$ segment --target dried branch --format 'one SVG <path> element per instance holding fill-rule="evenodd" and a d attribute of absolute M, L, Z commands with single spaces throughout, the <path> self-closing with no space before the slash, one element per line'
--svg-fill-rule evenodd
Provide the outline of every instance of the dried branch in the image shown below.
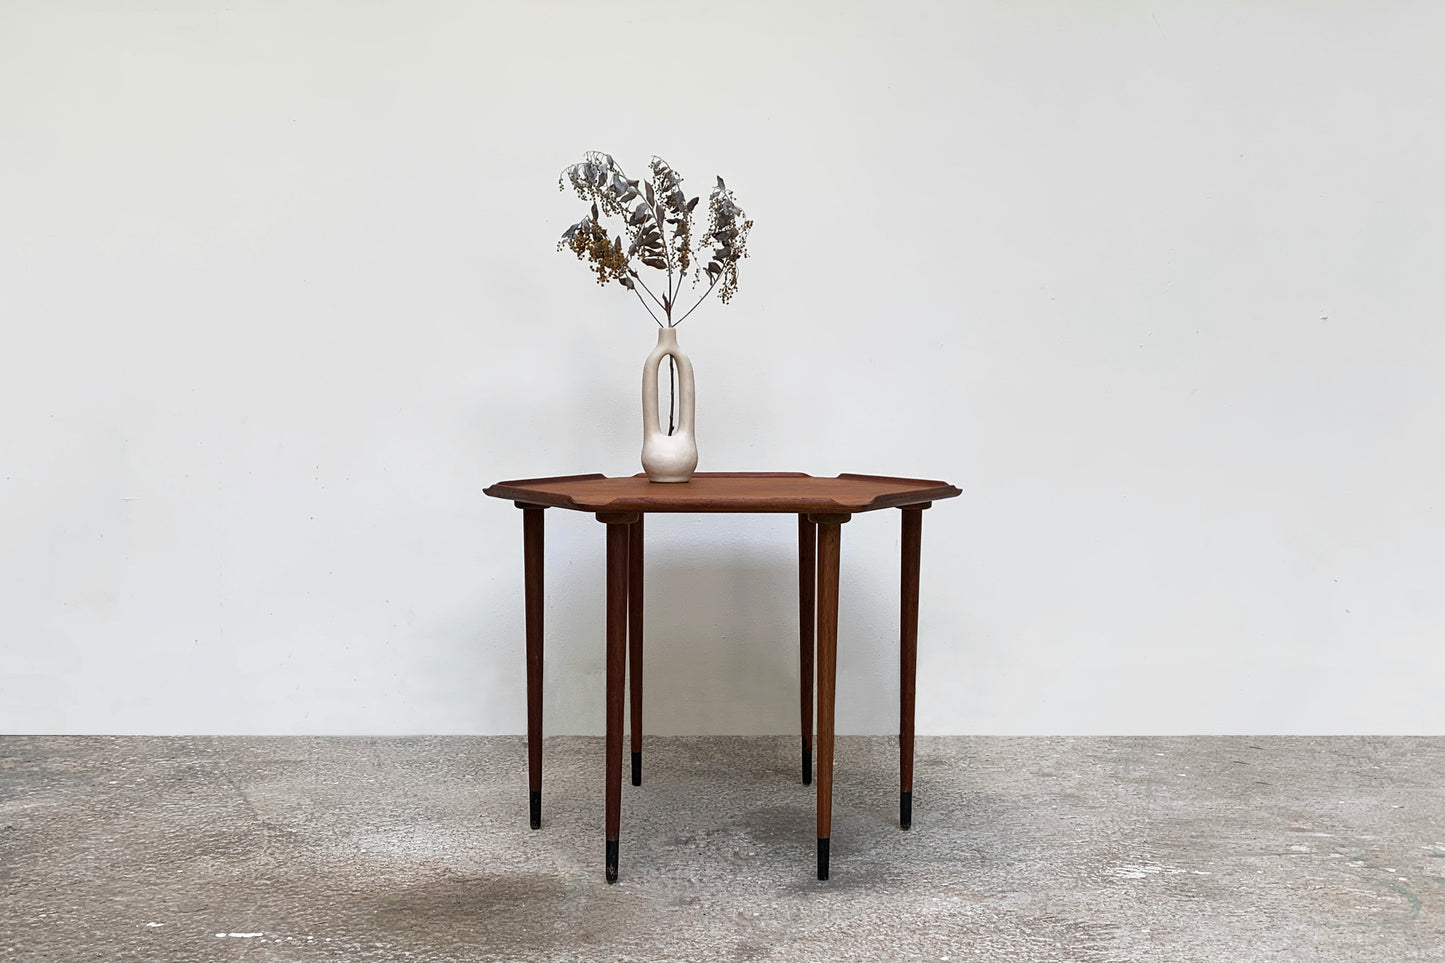
<path fill-rule="evenodd" d="M 589 215 L 566 231 L 557 247 L 572 250 L 579 259 L 590 263 L 600 285 L 615 280 L 634 292 L 656 322 L 659 317 L 636 289 L 639 284 L 672 327 L 682 322 L 717 288 L 720 300 L 728 304 L 738 288 L 738 262 L 747 256 L 746 241 L 751 224 L 720 176 L 709 198 L 707 231 L 694 240 L 692 218 L 700 197 L 687 198 L 682 189 L 683 178 L 663 159 L 654 155 L 649 162 L 649 176 L 641 181 L 629 178 L 610 154 L 589 150 L 583 160 L 566 168 L 559 178 L 559 190 L 569 185 L 582 201 L 591 201 Z M 681 316 L 673 320 L 684 277 L 692 270 L 694 285 L 705 275 L 709 286 Z M 665 295 L 658 297 L 644 282 L 633 262 L 664 272 L 667 286 Z M 610 235 L 601 222 L 610 217 L 621 218 L 629 244 L 623 249 L 622 234 Z"/>

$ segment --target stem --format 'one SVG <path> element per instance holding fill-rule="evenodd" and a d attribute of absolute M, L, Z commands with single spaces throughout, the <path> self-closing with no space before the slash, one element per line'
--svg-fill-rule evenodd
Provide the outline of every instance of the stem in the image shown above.
<path fill-rule="evenodd" d="M 662 308 L 666 311 L 662 301 L 657 298 L 644 283 L 638 273 L 634 270 L 631 270 L 631 275 L 638 284 L 640 284 L 647 293 L 653 300 L 659 308 Z M 669 321 L 670 319 L 670 312 L 669 314 Z"/>
<path fill-rule="evenodd" d="M 680 278 L 676 289 L 674 289 L 673 266 L 673 259 L 664 219 L 659 216 L 658 221 L 659 230 L 662 236 L 665 262 L 667 266 L 668 294 L 668 325 L 672 327 L 672 308 L 680 291 Z"/>
<path fill-rule="evenodd" d="M 651 308 L 638 292 L 633 288 L 633 293 L 637 296 L 640 302 L 652 317 L 659 327 L 664 327 L 663 323 L 656 317 Z"/>
<path fill-rule="evenodd" d="M 676 404 L 675 397 L 674 372 L 674 360 L 673 355 L 668 354 L 669 368 L 669 418 L 668 435 L 671 436 L 674 432 L 674 409 Z"/>
<path fill-rule="evenodd" d="M 661 192 L 657 188 L 654 178 L 654 203 L 648 205 L 652 212 L 661 237 L 667 274 L 668 290 L 666 311 L 669 327 L 673 326 L 671 319 L 671 309 L 677 293 L 673 287 L 673 260 L 668 239 Z"/>
<path fill-rule="evenodd" d="M 669 313 L 669 326 L 674 327 L 681 324 L 707 297 L 719 281 L 715 280 L 710 283 L 709 287 L 693 306 L 680 318 L 675 323 L 671 322 Z M 722 276 L 720 273 L 717 278 L 720 280 Z"/>

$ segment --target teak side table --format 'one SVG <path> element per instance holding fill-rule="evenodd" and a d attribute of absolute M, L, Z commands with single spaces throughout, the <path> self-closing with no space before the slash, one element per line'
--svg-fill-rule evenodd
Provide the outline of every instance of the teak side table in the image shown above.
<path fill-rule="evenodd" d="M 802 473 L 697 473 L 686 483 L 652 483 L 643 475 L 616 478 L 595 474 L 497 482 L 484 494 L 513 501 L 523 512 L 530 811 L 531 827 L 540 828 L 541 797 L 544 509 L 552 507 L 593 513 L 606 527 L 606 702 L 605 875 L 609 884 L 617 879 L 620 818 L 624 675 L 631 671 L 631 783 L 641 785 L 643 602 L 643 517 L 649 513 L 797 513 L 799 524 L 799 598 L 800 704 L 803 783 L 811 782 L 816 628 L 817 735 L 817 878 L 829 877 L 834 736 L 840 528 L 853 514 L 887 508 L 902 509 L 900 764 L 900 826 L 911 827 L 921 516 L 932 502 L 962 493 L 946 482 L 854 474 L 819 479 Z"/>

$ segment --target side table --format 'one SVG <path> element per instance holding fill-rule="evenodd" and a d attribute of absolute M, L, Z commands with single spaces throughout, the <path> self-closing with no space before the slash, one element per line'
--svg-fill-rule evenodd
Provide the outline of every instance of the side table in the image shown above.
<path fill-rule="evenodd" d="M 935 501 L 960 495 L 962 491 L 946 482 L 855 474 L 820 479 L 801 473 L 697 473 L 686 483 L 652 483 L 643 475 L 616 478 L 593 474 L 497 482 L 484 494 L 513 501 L 523 512 L 530 811 L 531 827 L 541 827 L 544 510 L 550 507 L 593 513 L 606 527 L 606 705 L 605 876 L 609 883 L 617 881 L 624 679 L 630 670 L 632 783 L 641 784 L 644 516 L 649 513 L 769 513 L 798 515 L 800 700 L 803 783 L 812 779 L 814 675 L 817 688 L 817 878 L 829 877 L 835 704 L 840 530 L 853 514 L 889 508 L 902 510 L 900 761 L 900 826 L 911 827 L 921 513 Z"/>

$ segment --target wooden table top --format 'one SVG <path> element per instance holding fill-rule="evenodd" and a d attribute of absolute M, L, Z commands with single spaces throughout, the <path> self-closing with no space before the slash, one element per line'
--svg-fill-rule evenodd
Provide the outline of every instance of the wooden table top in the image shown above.
<path fill-rule="evenodd" d="M 697 473 L 686 483 L 652 483 L 643 474 L 627 477 L 608 477 L 596 474 L 504 481 L 485 488 L 485 494 L 529 506 L 553 507 L 590 512 L 759 513 L 797 513 L 848 514 L 886 508 L 927 505 L 933 501 L 960 495 L 962 491 L 947 482 L 846 473 L 833 478 L 819 478 L 800 473 Z"/>

